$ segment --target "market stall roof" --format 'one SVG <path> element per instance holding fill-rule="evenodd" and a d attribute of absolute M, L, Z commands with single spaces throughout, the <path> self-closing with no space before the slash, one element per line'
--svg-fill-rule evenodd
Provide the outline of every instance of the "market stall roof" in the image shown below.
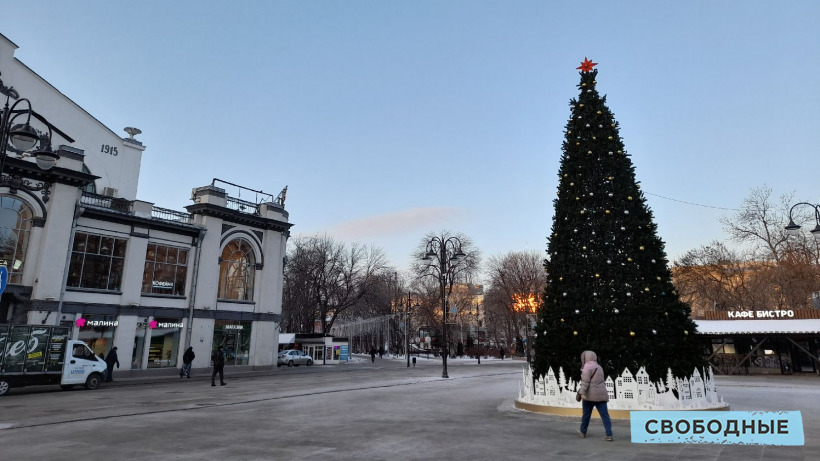
<path fill-rule="evenodd" d="M 820 333 L 820 319 L 792 319 L 788 320 L 694 320 L 697 325 L 699 334 L 709 334 L 711 335 L 722 334 L 809 334 Z"/>

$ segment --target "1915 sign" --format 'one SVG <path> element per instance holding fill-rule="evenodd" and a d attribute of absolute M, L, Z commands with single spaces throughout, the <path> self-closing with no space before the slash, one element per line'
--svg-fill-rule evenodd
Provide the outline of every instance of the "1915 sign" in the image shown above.
<path fill-rule="evenodd" d="M 101 153 L 109 154 L 113 156 L 117 156 L 118 152 L 117 147 L 108 145 L 107 144 L 103 144 L 102 146 L 101 144 Z"/>

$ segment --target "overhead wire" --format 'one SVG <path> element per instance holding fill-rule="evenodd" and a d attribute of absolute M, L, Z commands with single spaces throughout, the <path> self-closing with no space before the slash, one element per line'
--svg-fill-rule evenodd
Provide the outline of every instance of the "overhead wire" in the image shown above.
<path fill-rule="evenodd" d="M 687 201 L 676 199 L 645 191 L 646 194 L 672 201 L 700 207 L 730 211 L 740 211 L 739 209 L 722 207 L 710 205 L 706 205 Z"/>

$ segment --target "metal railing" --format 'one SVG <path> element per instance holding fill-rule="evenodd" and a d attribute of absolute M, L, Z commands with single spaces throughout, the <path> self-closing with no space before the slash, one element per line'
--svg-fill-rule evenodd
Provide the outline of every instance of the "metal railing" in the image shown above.
<path fill-rule="evenodd" d="M 245 201 L 234 197 L 226 196 L 226 207 L 243 213 L 252 214 L 258 214 L 258 205 L 252 202 Z"/>
<path fill-rule="evenodd" d="M 187 224 L 192 224 L 192 219 L 190 213 L 176 211 L 155 206 L 153 206 L 151 216 L 154 219 L 159 219 L 159 220 L 175 222 Z"/>
<path fill-rule="evenodd" d="M 132 202 L 126 199 L 107 196 L 84 191 L 82 195 L 81 202 L 84 205 L 112 210 L 117 212 L 130 214 L 132 210 Z"/>

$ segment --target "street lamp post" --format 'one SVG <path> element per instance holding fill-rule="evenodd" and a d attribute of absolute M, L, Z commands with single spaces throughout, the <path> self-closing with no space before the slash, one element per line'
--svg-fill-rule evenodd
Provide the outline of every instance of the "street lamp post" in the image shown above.
<path fill-rule="evenodd" d="M 405 351 L 407 366 L 409 369 L 410 365 L 410 360 L 409 337 L 408 333 L 409 329 L 409 310 L 411 302 L 411 294 L 412 293 L 408 292 L 408 298 L 407 303 L 405 309 L 405 320 L 404 324 L 405 342 Z"/>
<path fill-rule="evenodd" d="M 480 304 L 476 303 L 475 308 L 476 308 L 475 312 L 476 316 L 476 327 L 477 349 L 478 351 L 477 356 L 479 366 L 481 363 L 481 354 L 482 352 L 480 334 L 481 323 L 480 316 Z"/>
<path fill-rule="evenodd" d="M 448 354 L 447 333 L 447 324 L 446 287 L 448 283 L 452 284 L 456 269 L 467 256 L 462 250 L 462 242 L 456 237 L 442 238 L 434 237 L 427 242 L 425 254 L 422 260 L 429 263 L 427 267 L 431 270 L 431 275 L 437 276 L 439 281 L 442 313 L 442 378 L 448 378 L 447 363 Z"/>
<path fill-rule="evenodd" d="M 530 333 L 532 322 L 532 318 L 535 314 L 526 314 L 525 318 L 527 323 L 526 326 L 526 355 L 527 363 L 530 364 L 531 362 L 531 356 L 530 351 L 531 347 L 530 338 Z"/>
<path fill-rule="evenodd" d="M 800 228 L 802 227 L 794 222 L 792 212 L 798 205 L 802 205 L 812 207 L 815 213 L 815 219 L 816 223 L 815 228 L 810 231 L 816 240 L 820 243 L 820 206 L 805 202 L 799 202 L 792 206 L 789 212 L 789 224 L 784 228 L 789 236 L 794 236 L 799 235 Z"/>
<path fill-rule="evenodd" d="M 34 156 L 38 167 L 44 170 L 48 170 L 55 165 L 60 156 L 51 149 L 52 127 L 48 121 L 34 111 L 28 99 L 19 97 L 19 93 L 12 87 L 6 87 L 0 79 L 0 93 L 6 96 L 5 104 L 0 119 L 0 174 L 3 172 L 8 148 L 23 157 Z M 48 130 L 47 134 L 40 132 L 31 126 L 32 118 L 40 121 Z M 26 187 L 26 182 L 16 181 L 9 177 L 13 187 L 34 188 Z M 12 99 L 16 100 L 10 105 Z"/>

